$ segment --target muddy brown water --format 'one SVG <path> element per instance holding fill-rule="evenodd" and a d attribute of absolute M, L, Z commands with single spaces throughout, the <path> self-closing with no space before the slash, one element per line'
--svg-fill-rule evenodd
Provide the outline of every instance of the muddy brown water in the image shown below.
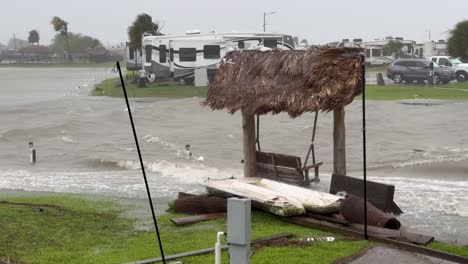
<path fill-rule="evenodd" d="M 93 97 L 87 95 L 97 81 L 116 75 L 108 69 L 52 69 L 0 68 L 0 185 L 0 189 L 95 194 L 141 200 L 146 197 L 125 104 L 122 98 Z M 368 163 L 369 179 L 396 185 L 395 200 L 405 213 L 398 218 L 412 230 L 434 235 L 439 239 L 462 243 L 468 241 L 468 103 L 455 101 L 367 101 Z M 131 104 L 155 202 L 161 208 L 180 191 L 191 192 L 203 192 L 200 182 L 208 178 L 225 178 L 242 175 L 241 119 L 238 114 L 230 115 L 222 111 L 214 112 L 200 105 L 201 97 L 176 100 L 156 99 L 132 99 Z M 284 114 L 261 117 L 261 150 L 305 156 L 312 132 L 313 114 L 306 114 L 294 120 Z M 348 175 L 362 177 L 361 102 L 354 102 L 346 107 L 347 149 Z M 321 113 L 319 117 L 316 144 L 318 160 L 325 162 L 321 169 L 322 182 L 312 187 L 327 192 L 332 168 L 332 113 Z M 28 141 L 34 141 L 39 162 L 33 166 L 29 164 Z M 188 159 L 184 150 L 185 144 L 191 144 L 195 159 Z M 203 156 L 204 162 L 196 161 Z"/>

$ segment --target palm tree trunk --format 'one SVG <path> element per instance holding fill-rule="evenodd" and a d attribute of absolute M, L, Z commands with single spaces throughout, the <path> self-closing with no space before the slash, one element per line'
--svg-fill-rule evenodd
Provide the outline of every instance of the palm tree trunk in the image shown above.
<path fill-rule="evenodd" d="M 67 54 L 68 58 L 68 62 L 71 63 L 73 62 L 73 60 L 72 56 L 70 52 L 70 49 L 68 37 L 68 33 L 66 32 L 65 32 L 65 47 Z"/>

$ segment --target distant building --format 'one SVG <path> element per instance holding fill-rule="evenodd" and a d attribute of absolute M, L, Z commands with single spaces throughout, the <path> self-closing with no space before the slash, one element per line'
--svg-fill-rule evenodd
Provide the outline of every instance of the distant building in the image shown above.
<path fill-rule="evenodd" d="M 29 45 L 31 46 L 24 47 L 17 50 L 17 57 L 21 62 L 26 63 L 43 63 L 45 62 L 50 63 L 51 61 L 51 51 L 49 47 L 42 45 Z"/>
<path fill-rule="evenodd" d="M 392 54 L 389 50 L 385 48 L 390 41 L 397 41 L 403 44 L 401 51 L 398 55 L 400 57 L 413 57 L 414 55 L 416 45 L 416 41 L 411 40 L 407 40 L 400 38 L 387 37 L 387 38 L 381 40 L 365 41 L 361 39 L 353 39 L 352 41 L 348 39 L 344 39 L 340 42 L 336 42 L 328 43 L 327 46 L 340 47 L 360 47 L 364 49 L 366 58 L 366 63 L 372 65 L 379 65 L 388 64 L 395 59 L 395 54 Z"/>
<path fill-rule="evenodd" d="M 18 50 L 22 48 L 26 47 L 30 45 L 28 41 L 22 39 L 16 38 L 11 38 L 8 43 L 7 47 L 11 50 Z"/>
<path fill-rule="evenodd" d="M 101 45 L 99 45 L 93 48 L 89 48 L 87 51 L 89 56 L 89 60 L 92 62 L 102 62 L 109 61 L 111 56 L 109 55 L 111 54 L 109 50 L 105 48 Z"/>
<path fill-rule="evenodd" d="M 426 59 L 432 56 L 447 56 L 448 54 L 448 46 L 446 41 L 444 40 L 439 40 L 438 42 L 432 41 L 419 44 L 416 45 L 415 53 L 414 53 L 416 57 L 422 58 L 426 58 Z"/>

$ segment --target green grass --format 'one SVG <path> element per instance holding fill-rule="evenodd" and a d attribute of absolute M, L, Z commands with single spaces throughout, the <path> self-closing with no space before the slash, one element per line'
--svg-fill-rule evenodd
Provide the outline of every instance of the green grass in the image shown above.
<path fill-rule="evenodd" d="M 429 99 L 452 100 L 468 100 L 468 91 L 463 91 L 448 89 L 445 90 L 441 88 L 456 88 L 465 87 L 462 85 L 453 84 L 449 84 L 446 86 L 441 86 L 437 88 L 423 86 L 407 85 L 387 85 L 385 86 L 369 85 L 366 86 L 366 99 L 371 100 L 391 100 L 414 99 Z M 462 84 L 468 85 L 468 81 Z"/>
<path fill-rule="evenodd" d="M 10 202 L 19 203 L 46 204 L 59 206 L 41 206 L 45 209 L 42 213 L 35 210 L 38 206 L 0 203 L 0 259 L 24 263 L 121 263 L 158 257 L 159 252 L 154 231 L 135 231 L 135 220 L 120 217 L 123 210 L 113 203 L 102 200 L 97 201 L 70 195 L 28 196 L 0 198 L 0 201 L 6 200 Z M 254 211 L 252 215 L 252 240 L 284 232 L 294 233 L 297 238 L 315 236 L 334 236 L 338 241 L 331 243 L 319 242 L 306 246 L 277 246 L 253 248 L 252 263 L 260 264 L 301 263 L 328 263 L 360 253 L 368 247 L 369 243 L 363 240 L 346 240 L 342 236 L 285 222 L 270 214 Z M 217 231 L 226 231 L 225 220 L 214 220 L 177 228 L 169 220 L 182 214 L 165 214 L 158 217 L 159 226 L 166 255 L 213 247 Z M 462 247 L 433 242 L 428 247 L 468 257 L 468 247 Z M 183 264 L 204 264 L 213 262 L 214 254 L 184 258 Z M 224 253 L 223 263 L 227 263 L 227 253 Z"/>
<path fill-rule="evenodd" d="M 138 88 L 136 84 L 133 84 L 127 81 L 126 85 L 127 93 L 129 97 L 150 97 L 173 98 L 181 98 L 202 97 L 206 97 L 207 91 L 207 87 L 197 87 L 193 86 L 177 85 L 173 83 L 159 83 L 147 84 L 147 87 L 143 88 Z M 117 78 L 113 78 L 104 81 L 96 86 L 94 90 L 91 94 L 95 96 L 123 97 L 123 91 L 121 86 L 116 86 L 116 82 L 120 82 Z"/>
<path fill-rule="evenodd" d="M 157 257 L 159 255 L 154 232 L 134 231 L 134 221 L 120 217 L 120 210 L 114 205 L 107 202 L 97 202 L 86 199 L 63 195 L 56 196 L 14 197 L 2 199 L 12 202 L 59 205 L 64 208 L 43 206 L 45 212 L 37 212 L 34 206 L 0 204 L 0 258 L 29 263 L 119 263 Z M 302 264 L 305 257 L 308 263 L 330 263 L 334 260 L 354 254 L 366 248 L 368 244 L 366 241 L 345 241 L 336 235 L 287 223 L 269 214 L 255 211 L 252 222 L 252 239 L 258 238 L 285 232 L 289 232 L 302 236 L 335 236 L 339 240 L 334 243 L 319 243 L 306 247 L 283 247 L 261 248 L 253 256 L 254 263 L 282 263 L 289 261 Z M 181 215 L 167 214 L 159 217 L 158 220 L 166 255 L 213 247 L 217 231 L 226 231 L 225 220 L 215 220 L 178 228 L 170 222 L 170 218 Z M 213 254 L 197 257 L 187 258 L 184 263 L 209 263 L 214 258 Z"/>
<path fill-rule="evenodd" d="M 468 257 L 468 246 L 461 246 L 451 245 L 435 241 L 429 244 L 428 247 L 434 249 L 441 251 L 442 251 L 457 255 Z"/>
<path fill-rule="evenodd" d="M 95 63 L 91 62 L 89 63 L 20 63 L 4 64 L 0 64 L 0 67 L 13 67 L 34 68 L 112 68 L 115 66 L 115 62 Z"/>
<path fill-rule="evenodd" d="M 468 100 L 468 82 L 462 83 L 452 83 L 435 87 L 420 86 L 414 85 L 388 85 L 384 86 L 370 85 L 366 85 L 366 100 L 391 100 L 414 99 L 429 99 L 452 100 Z M 128 82 L 126 85 L 129 97 L 150 97 L 177 98 L 206 97 L 207 91 L 207 87 L 184 86 L 180 86 L 173 83 L 157 83 L 149 84 L 144 88 L 139 88 L 134 84 Z M 123 93 L 122 88 L 116 85 L 119 79 L 115 78 L 106 80 L 97 85 L 91 95 L 99 96 L 122 97 Z"/>

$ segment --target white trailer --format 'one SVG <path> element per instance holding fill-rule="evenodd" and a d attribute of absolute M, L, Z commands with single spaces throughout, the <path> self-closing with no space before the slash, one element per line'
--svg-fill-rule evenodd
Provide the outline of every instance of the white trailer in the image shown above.
<path fill-rule="evenodd" d="M 143 36 L 142 42 L 143 50 L 143 63 L 142 68 L 149 80 L 173 78 L 177 80 L 182 79 L 189 83 L 193 82 L 194 74 L 195 69 L 206 68 L 209 81 L 213 77 L 222 59 L 226 53 L 233 50 L 244 49 L 275 48 L 290 50 L 294 49 L 293 36 L 285 34 L 259 33 L 212 33 L 202 34 L 198 31 L 189 31 L 184 35 L 160 36 Z"/>

